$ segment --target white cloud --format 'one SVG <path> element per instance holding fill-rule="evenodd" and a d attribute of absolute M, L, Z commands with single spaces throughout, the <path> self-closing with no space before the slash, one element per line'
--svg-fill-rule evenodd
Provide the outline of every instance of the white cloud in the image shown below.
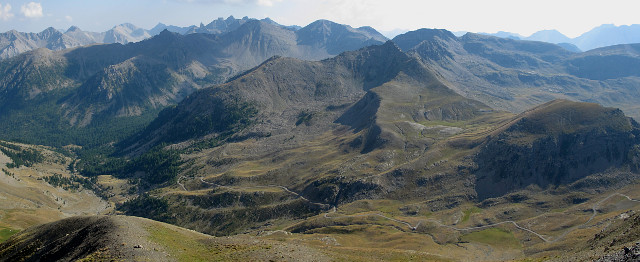
<path fill-rule="evenodd" d="M 265 6 L 273 6 L 273 4 L 277 2 L 281 2 L 283 0 L 258 0 L 257 3 L 258 5 Z"/>
<path fill-rule="evenodd" d="M 73 20 L 73 18 L 71 16 L 67 15 L 66 17 L 65 15 L 65 20 L 68 22 L 72 22 Z"/>
<path fill-rule="evenodd" d="M 43 16 L 43 12 L 42 5 L 39 3 L 34 2 L 30 2 L 27 4 L 22 6 L 21 8 L 21 12 L 25 17 L 30 18 L 38 18 Z"/>
<path fill-rule="evenodd" d="M 0 19 L 6 21 L 10 19 L 14 16 L 14 14 L 10 12 L 12 7 L 11 6 L 10 4 L 6 4 L 3 8 L 2 4 L 0 4 Z"/>

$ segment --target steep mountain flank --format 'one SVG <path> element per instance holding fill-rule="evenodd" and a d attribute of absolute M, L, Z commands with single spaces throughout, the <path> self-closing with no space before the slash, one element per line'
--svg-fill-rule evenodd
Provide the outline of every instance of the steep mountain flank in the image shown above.
<path fill-rule="evenodd" d="M 480 199 L 502 195 L 508 192 L 534 184 L 544 188 L 550 185 L 567 184 L 589 175 L 625 165 L 637 166 L 640 126 L 632 119 L 626 117 L 619 109 L 605 108 L 595 104 L 555 100 L 520 114 L 507 125 L 494 132 L 480 150 L 476 157 L 478 168 L 474 172 L 477 178 L 476 190 Z"/>
<path fill-rule="evenodd" d="M 579 77 L 595 80 L 610 80 L 628 78 L 637 79 L 640 75 L 640 70 L 638 70 L 640 63 L 640 44 L 630 44 L 626 45 L 619 45 L 600 48 L 596 49 L 576 55 L 566 61 L 567 67 L 570 73 Z"/>

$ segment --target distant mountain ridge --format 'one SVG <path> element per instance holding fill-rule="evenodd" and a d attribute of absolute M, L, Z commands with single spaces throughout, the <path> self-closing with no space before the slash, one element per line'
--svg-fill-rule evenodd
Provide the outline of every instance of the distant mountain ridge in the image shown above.
<path fill-rule="evenodd" d="M 39 33 L 25 33 L 12 30 L 4 33 L 0 33 L 0 59 L 4 59 L 12 57 L 22 53 L 39 48 L 47 48 L 51 50 L 60 50 L 94 44 L 108 44 L 117 43 L 124 44 L 141 41 L 152 37 L 159 34 L 165 30 L 183 35 L 197 33 L 214 34 L 218 35 L 227 33 L 235 30 L 249 21 L 259 21 L 294 31 L 303 28 L 299 26 L 287 26 L 281 25 L 269 18 L 259 19 L 261 20 L 245 17 L 238 19 L 231 16 L 225 19 L 219 18 L 206 25 L 202 24 L 183 27 L 167 25 L 160 23 L 151 29 L 147 30 L 128 23 L 118 25 L 107 31 L 103 32 L 94 32 L 82 31 L 78 26 L 71 26 L 65 33 L 50 27 Z M 379 42 L 383 42 L 388 39 L 371 27 L 363 27 L 355 29 L 348 26 L 346 30 L 360 34 Z"/>
<path fill-rule="evenodd" d="M 627 44 L 640 43 L 640 24 L 626 25 L 616 26 L 612 24 L 603 24 L 575 38 L 570 38 L 555 30 L 541 30 L 527 37 L 517 34 L 508 32 L 488 33 L 480 33 L 498 37 L 516 39 L 520 40 L 539 41 L 557 44 L 571 44 L 576 46 L 583 51 L 591 50 L 597 48 L 621 44 Z"/>
<path fill-rule="evenodd" d="M 40 48 L 47 48 L 51 50 L 60 50 L 94 44 L 104 44 L 117 43 L 126 44 L 132 42 L 139 42 L 152 36 L 148 31 L 130 24 L 126 23 L 114 27 L 108 31 L 99 33 L 83 31 L 79 28 L 75 26 L 71 27 L 64 33 L 50 27 L 39 33 L 24 33 L 13 30 L 4 33 L 0 33 L 0 59 L 4 59 L 12 57 L 25 52 Z"/>
<path fill-rule="evenodd" d="M 617 45 L 579 53 L 572 52 L 558 45 L 544 42 L 519 40 L 469 33 L 459 38 L 446 30 L 428 29 L 421 29 L 397 36 L 393 40 L 400 48 L 414 56 L 420 57 L 421 61 L 435 69 L 443 78 L 452 83 L 457 92 L 469 98 L 478 100 L 497 109 L 507 110 L 513 112 L 521 112 L 536 105 L 556 99 L 567 99 L 576 101 L 591 102 L 622 109 L 628 115 L 638 119 L 640 112 L 637 107 L 640 95 L 636 88 L 640 85 L 639 77 L 640 59 L 638 52 L 638 44 Z"/>

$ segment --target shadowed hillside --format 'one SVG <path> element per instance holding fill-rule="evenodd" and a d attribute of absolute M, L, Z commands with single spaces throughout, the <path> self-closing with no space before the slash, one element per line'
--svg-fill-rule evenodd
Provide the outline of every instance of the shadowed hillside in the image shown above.
<path fill-rule="evenodd" d="M 476 157 L 478 168 L 474 173 L 477 177 L 476 190 L 480 199 L 501 195 L 513 190 L 535 184 L 543 188 L 549 185 L 567 184 L 582 178 L 586 175 L 602 172 L 608 169 L 627 165 L 638 166 L 638 150 L 640 127 L 634 120 L 626 117 L 619 109 L 607 108 L 594 104 L 556 100 L 527 111 L 493 133 Z"/>

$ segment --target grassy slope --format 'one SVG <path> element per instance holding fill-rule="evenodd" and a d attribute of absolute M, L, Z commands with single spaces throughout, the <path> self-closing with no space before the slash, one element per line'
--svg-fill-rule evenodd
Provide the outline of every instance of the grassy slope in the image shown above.
<path fill-rule="evenodd" d="M 23 148 L 33 148 L 41 152 L 44 156 L 44 161 L 30 167 L 8 168 L 4 165 L 12 161 L 0 152 L 0 166 L 12 175 L 7 175 L 4 171 L 0 171 L 0 217 L 0 226 L 3 236 L 13 232 L 8 230 L 22 230 L 34 225 L 50 222 L 73 215 L 90 214 L 98 214 L 108 209 L 108 204 L 90 191 L 82 188 L 65 190 L 59 187 L 55 187 L 44 181 L 44 178 L 58 174 L 64 177 L 71 177 L 67 167 L 71 159 L 59 153 L 51 151 L 46 147 L 12 143 Z"/>
<path fill-rule="evenodd" d="M 295 261 L 329 261 L 327 256 L 305 245 L 285 243 L 246 236 L 240 236 L 217 238 L 167 224 L 137 217 L 113 216 L 85 216 L 67 219 L 35 227 L 17 234 L 8 241 L 0 245 L 0 259 L 11 259 L 15 260 L 28 259 L 54 259 L 90 261 L 116 260 L 137 261 L 251 261 Z M 57 241 L 57 245 L 50 245 L 48 241 Z"/>
<path fill-rule="evenodd" d="M 492 228 L 466 234 L 461 237 L 461 241 L 466 242 L 474 242 L 487 244 L 496 248 L 503 249 L 516 248 L 520 248 L 521 245 L 519 240 L 516 238 L 512 232 L 499 228 Z"/>

